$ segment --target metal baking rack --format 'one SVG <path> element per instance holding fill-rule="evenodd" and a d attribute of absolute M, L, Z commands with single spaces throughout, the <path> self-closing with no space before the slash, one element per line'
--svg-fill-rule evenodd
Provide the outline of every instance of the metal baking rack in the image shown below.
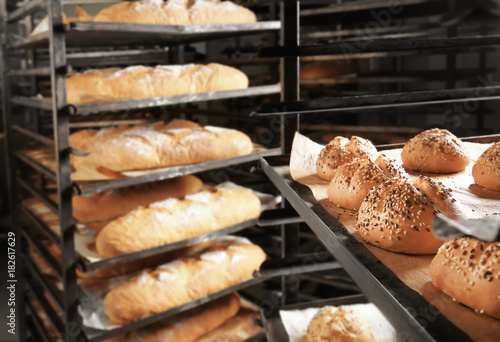
<path fill-rule="evenodd" d="M 4 126 L 6 130 L 7 159 L 10 167 L 9 200 L 13 212 L 15 207 L 20 206 L 30 224 L 29 228 L 22 226 L 17 217 L 12 218 L 12 227 L 21 241 L 17 247 L 21 250 L 21 242 L 32 244 L 55 272 L 64 286 L 64 291 L 58 291 L 40 271 L 28 255 L 18 255 L 19 259 L 24 257 L 26 266 L 23 271 L 19 265 L 18 274 L 27 273 L 29 286 L 34 281 L 53 297 L 57 309 L 52 309 L 45 301 L 45 311 L 53 314 L 59 334 L 64 334 L 65 329 L 64 322 L 79 322 L 77 308 L 79 295 L 77 283 L 76 268 L 81 261 L 75 250 L 73 235 L 77 228 L 72 212 L 71 196 L 75 193 L 86 194 L 192 173 L 227 167 L 229 164 L 256 161 L 264 155 L 277 154 L 279 149 L 259 151 L 250 155 L 191 166 L 176 167 L 136 178 L 106 182 L 74 184 L 71 180 L 69 155 L 76 152 L 68 144 L 70 116 L 158 107 L 193 102 L 265 95 L 279 93 L 281 89 L 275 79 L 270 86 L 257 86 L 242 90 L 217 92 L 139 100 L 113 102 L 73 106 L 66 104 L 66 77 L 73 72 L 73 67 L 132 63 L 138 60 L 146 62 L 160 60 L 162 55 L 171 63 L 183 63 L 184 57 L 179 44 L 258 34 L 275 35 L 280 28 L 280 21 L 261 22 L 248 24 L 178 26 L 77 22 L 67 24 L 63 23 L 63 2 L 54 0 L 24 1 L 18 9 L 6 1 L 0 2 L 0 14 L 2 29 L 6 37 L 2 43 L 1 57 L 4 68 L 2 68 Z M 41 200 L 59 216 L 61 235 L 54 234 L 24 206 L 17 201 L 21 190 Z M 18 150 L 17 138 L 28 137 L 55 150 L 56 162 L 55 169 L 27 157 Z M 26 126 L 14 128 L 16 105 L 22 106 L 23 118 L 45 119 L 43 111 L 51 112 L 55 138 L 51 141 L 40 133 L 36 124 L 27 131 Z M 50 31 L 24 40 L 18 38 L 16 29 L 23 24 L 29 31 L 33 18 L 27 17 L 40 10 L 46 11 L 49 18 Z M 52 200 L 19 171 L 30 171 L 34 169 L 42 181 L 54 181 L 57 189 L 57 201 Z M 44 234 L 61 248 L 62 258 L 58 264 L 48 250 L 38 239 L 38 234 Z M 53 98 L 31 98 L 14 96 L 13 77 L 24 77 L 21 90 L 14 95 L 48 93 L 48 84 Z M 20 295 L 17 331 L 21 342 L 27 341 L 27 331 L 24 320 L 23 301 Z M 104 339 L 98 332 L 83 331 L 75 336 L 65 336 L 68 341 Z M 81 269 L 94 270 L 108 263 L 83 264 Z M 225 233 L 242 229 L 257 222 L 249 222 L 244 224 L 226 229 Z M 14 61 L 23 60 L 22 70 L 15 66 L 10 68 Z M 260 225 L 273 224 L 273 219 L 266 218 Z M 33 312 L 30 321 L 36 326 L 37 314 Z M 23 294 L 22 282 L 18 282 L 18 292 Z M 275 222 L 287 221 L 281 214 Z M 108 264 L 114 264 L 123 261 L 118 258 Z M 34 77 L 50 77 L 50 83 L 43 79 Z M 202 301 L 189 304 L 193 307 L 202 303 Z M 99 49 L 105 51 L 104 55 L 99 56 Z M 132 258 L 145 257 L 140 253 Z M 33 293 L 41 293 L 32 287 Z M 56 319 L 57 312 L 62 316 Z"/>
<path fill-rule="evenodd" d="M 261 320 L 266 330 L 268 342 L 288 342 L 289 338 L 279 314 L 279 310 L 304 310 L 308 308 L 320 308 L 326 306 L 335 306 L 367 303 L 367 298 L 363 295 L 351 295 L 353 296 L 348 296 L 331 299 L 310 302 L 283 306 L 276 310 L 273 310 L 272 315 L 266 318 L 265 312 L 261 311 Z"/>
<path fill-rule="evenodd" d="M 437 314 L 434 320 L 428 323 L 425 329 L 419 323 L 427 320 L 417 308 L 430 307 L 429 303 L 422 297 L 403 283 L 391 270 L 382 263 L 347 231 L 342 224 L 328 213 L 314 198 L 309 188 L 292 180 L 288 170 L 289 156 L 276 156 L 262 159 L 262 166 L 264 171 L 294 208 L 357 284 L 370 301 L 374 303 L 393 325 L 397 331 L 405 331 L 418 340 L 429 341 L 451 339 L 455 341 L 466 341 L 471 340 L 459 328 L 454 325 L 441 313 Z"/>
<path fill-rule="evenodd" d="M 351 111 L 363 109 L 367 110 L 385 108 L 450 103 L 461 102 L 465 102 L 473 98 L 477 101 L 481 101 L 496 100 L 500 99 L 500 86 L 487 86 L 479 88 L 480 92 L 477 87 L 473 88 L 451 89 L 446 89 L 435 91 L 429 91 L 367 95 L 351 96 L 331 98 L 325 98 L 316 100 L 276 103 L 270 103 L 262 104 L 252 115 L 264 116 L 287 115 L 293 115 L 300 114 L 303 116 L 324 113 Z"/>
<path fill-rule="evenodd" d="M 111 43 L 114 46 L 147 46 L 179 44 L 227 38 L 245 35 L 280 30 L 280 21 L 275 21 L 235 24 L 186 25 L 168 25 L 98 22 L 76 21 L 64 25 L 67 47 L 109 47 Z M 47 46 L 49 41 L 49 32 L 43 32 L 19 41 L 12 44 L 12 48 L 37 48 Z"/>
<path fill-rule="evenodd" d="M 69 105 L 68 109 L 71 115 L 87 115 L 108 112 L 116 112 L 137 109 L 142 109 L 204 101 L 209 101 L 234 98 L 241 97 L 265 95 L 279 93 L 281 88 L 279 84 L 274 85 L 256 86 L 245 89 L 222 91 L 189 94 L 185 95 L 180 95 L 118 101 L 103 102 L 87 104 Z M 26 97 L 14 97 L 11 102 L 15 104 L 48 111 L 52 110 L 52 102 L 50 98 Z"/>

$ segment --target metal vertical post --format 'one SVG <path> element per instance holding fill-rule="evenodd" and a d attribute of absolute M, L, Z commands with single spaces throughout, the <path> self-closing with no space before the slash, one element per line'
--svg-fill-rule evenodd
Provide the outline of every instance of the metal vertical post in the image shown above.
<path fill-rule="evenodd" d="M 74 243 L 74 235 L 75 227 L 72 212 L 72 187 L 69 142 L 69 116 L 71 107 L 67 106 L 66 89 L 66 75 L 67 71 L 65 37 L 63 21 L 63 9 L 62 2 L 57 0 L 48 0 L 48 10 L 50 21 L 50 42 L 49 46 L 50 56 L 52 103 L 53 127 L 54 131 L 57 167 L 56 173 L 57 177 L 58 213 L 61 232 L 62 267 L 63 273 L 64 292 L 65 330 L 64 335 L 66 341 L 76 341 L 81 333 L 81 324 L 77 310 L 77 297 L 76 274 L 75 270 L 76 262 Z"/>
<path fill-rule="evenodd" d="M 9 220 L 10 232 L 15 233 L 15 278 L 9 278 L 15 286 L 15 307 L 16 325 L 15 336 L 22 342 L 27 341 L 26 316 L 24 300 L 24 289 L 23 282 L 19 281 L 23 276 L 23 261 L 21 254 L 23 249 L 21 228 L 17 219 L 16 210 L 17 190 L 15 184 L 15 179 L 13 153 L 14 144 L 12 127 L 13 123 L 13 115 L 11 101 L 11 88 L 10 79 L 8 73 L 9 58 L 7 14 L 7 1 L 0 0 L 1 40 L 1 48 L 0 50 L 1 58 L 3 118 L 3 122 L 5 134 L 5 149 L 7 184 L 9 215 Z"/>
<path fill-rule="evenodd" d="M 282 45 L 286 47 L 298 46 L 300 33 L 300 1 L 285 1 L 281 6 L 281 31 Z M 297 101 L 299 98 L 299 57 L 285 57 L 281 59 L 281 83 L 282 87 L 281 98 L 282 101 Z M 299 242 L 299 224 L 291 224 L 281 227 L 282 245 L 282 257 L 292 256 L 298 252 Z M 287 117 L 281 116 L 281 141 L 282 153 L 288 153 L 290 152 L 295 132 L 299 130 L 300 119 L 298 115 L 291 117 Z M 298 291 L 300 279 L 297 275 L 282 277 L 282 282 L 283 304 L 293 303 L 298 301 Z"/>

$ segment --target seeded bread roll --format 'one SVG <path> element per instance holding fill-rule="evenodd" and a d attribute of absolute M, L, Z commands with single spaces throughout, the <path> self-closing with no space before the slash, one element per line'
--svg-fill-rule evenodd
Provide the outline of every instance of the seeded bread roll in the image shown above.
<path fill-rule="evenodd" d="M 110 220 L 126 214 L 136 208 L 142 206 L 146 206 L 154 202 L 165 200 L 172 197 L 177 198 L 183 197 L 192 193 L 198 192 L 202 189 L 203 185 L 202 181 L 196 177 L 191 175 L 186 175 L 175 178 L 157 182 L 145 184 L 97 193 L 90 196 L 73 196 L 73 214 L 75 218 L 81 222 L 101 221 Z"/>
<path fill-rule="evenodd" d="M 67 103 L 75 105 L 111 101 L 118 101 L 199 93 L 240 89 L 248 88 L 248 77 L 242 72 L 235 68 L 215 63 L 205 65 L 188 64 L 184 65 L 159 65 L 155 67 L 143 66 L 132 66 L 124 68 L 96 69 L 73 75 L 67 79 Z"/>
<path fill-rule="evenodd" d="M 375 340 L 368 324 L 359 317 L 351 310 L 343 308 L 338 308 L 330 306 L 325 306 L 318 311 L 309 324 L 306 335 L 306 342 L 322 342 L 326 341 L 335 342 L 370 342 Z"/>
<path fill-rule="evenodd" d="M 157 0 L 153 1 L 123 2 L 107 8 L 97 14 L 94 21 L 105 22 L 114 22 L 171 25 L 190 25 L 213 24 L 248 23 L 256 22 L 256 16 L 252 11 L 228 1 L 219 2 L 211 0 L 196 0 L 192 3 L 187 0 L 171 0 L 165 1 Z"/>
<path fill-rule="evenodd" d="M 474 165 L 472 171 L 472 175 L 474 179 L 477 184 L 483 187 L 491 190 L 500 191 L 500 141 L 491 146 L 484 152 L 483 152 Z"/>
<path fill-rule="evenodd" d="M 435 254 L 443 242 L 434 236 L 432 229 L 432 222 L 434 215 L 437 211 L 428 199 L 410 183 L 400 180 L 392 179 L 370 190 L 360 207 L 357 219 L 356 227 L 363 239 L 374 245 L 390 251 L 409 254 Z"/>
<path fill-rule="evenodd" d="M 160 266 L 153 270 L 143 271 L 138 275 L 110 290 L 104 298 L 104 311 L 110 322 L 122 325 L 170 309 L 252 278 L 253 272 L 259 270 L 260 266 L 266 257 L 261 248 L 252 244 L 248 240 L 234 237 L 225 237 L 196 256 L 180 258 L 175 261 Z"/>
<path fill-rule="evenodd" d="M 383 154 L 380 154 L 375 160 L 375 164 L 381 169 L 388 178 L 392 178 L 401 179 L 410 182 L 411 180 L 409 174 L 397 163 L 395 159 L 390 158 Z"/>
<path fill-rule="evenodd" d="M 405 144 L 401 156 L 405 168 L 423 172 L 438 173 L 452 173 L 464 170 L 470 161 L 462 146 L 461 142 L 458 138 L 448 131 L 443 129 L 434 128 L 423 132 L 413 138 Z"/>
<path fill-rule="evenodd" d="M 198 341 L 199 337 L 211 331 L 236 315 L 240 307 L 240 298 L 237 293 L 236 293 L 214 300 L 201 306 L 167 319 L 152 324 L 134 331 L 128 334 L 125 340 L 127 342 L 189 342 Z"/>
<path fill-rule="evenodd" d="M 430 265 L 430 272 L 433 284 L 447 294 L 461 303 L 475 310 L 479 313 L 483 313 L 500 319 L 500 242 L 487 243 L 471 237 L 465 237 L 446 242 L 440 249 Z"/>
<path fill-rule="evenodd" d="M 435 209 L 451 219 L 466 219 L 466 215 L 464 210 L 460 203 L 452 196 L 452 190 L 448 188 L 443 184 L 441 182 L 435 181 L 426 176 L 419 176 L 413 183 L 418 190 L 425 195 L 426 198 Z"/>
<path fill-rule="evenodd" d="M 316 166 L 317 166 L 317 173 L 320 178 L 330 181 L 335 174 L 336 168 L 347 163 L 352 161 L 355 158 L 366 158 L 375 159 L 377 156 L 377 151 L 373 144 L 369 141 L 360 137 L 354 136 L 349 140 L 344 137 L 338 136 L 331 141 L 330 141 L 328 145 L 323 148 L 319 155 Z"/>
<path fill-rule="evenodd" d="M 210 126 L 202 127 L 176 128 L 172 129 L 171 125 L 162 122 L 150 125 L 139 125 L 125 128 L 84 131 L 78 132 L 70 137 L 70 145 L 90 154 L 86 156 L 73 156 L 72 163 L 77 168 L 86 163 L 111 170 L 120 172 L 125 171 L 140 170 L 198 163 L 245 155 L 253 152 L 253 145 L 249 137 L 245 134 L 236 130 Z"/>
<path fill-rule="evenodd" d="M 372 160 L 368 159 L 355 158 L 352 162 L 339 166 L 336 170 L 335 174 L 328 187 L 328 197 L 331 202 L 341 207 L 352 210 L 358 210 L 369 191 L 375 186 L 381 184 L 389 178 L 381 170 Z"/>
<path fill-rule="evenodd" d="M 141 207 L 111 222 L 100 231 L 96 239 L 96 248 L 99 254 L 108 257 L 134 252 L 194 237 L 246 221 L 258 217 L 261 209 L 260 200 L 252 193 L 245 190 L 225 188 L 207 190 L 188 195 L 181 199 L 172 198 L 151 204 L 147 207 Z"/>

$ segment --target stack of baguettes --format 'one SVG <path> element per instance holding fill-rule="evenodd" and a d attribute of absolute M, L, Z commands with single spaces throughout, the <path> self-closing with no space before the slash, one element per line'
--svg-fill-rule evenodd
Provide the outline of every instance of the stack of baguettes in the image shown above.
<path fill-rule="evenodd" d="M 253 144 L 247 135 L 236 130 L 210 126 L 202 127 L 193 122 L 184 120 L 174 120 L 168 123 L 161 122 L 153 124 L 125 126 L 118 128 L 107 128 L 99 130 L 88 129 L 77 132 L 70 136 L 70 146 L 89 154 L 85 156 L 72 156 L 72 164 L 77 169 L 84 163 L 118 172 L 149 169 L 179 165 L 192 164 L 245 155 L 251 153 L 254 149 Z"/>
<path fill-rule="evenodd" d="M 204 65 L 193 64 L 181 65 L 159 65 L 155 67 L 145 66 L 132 66 L 124 68 L 93 69 L 70 76 L 67 80 L 67 103 L 75 105 L 101 102 L 160 97 L 242 89 L 247 88 L 249 83 L 248 78 L 244 73 L 235 68 L 215 63 Z"/>

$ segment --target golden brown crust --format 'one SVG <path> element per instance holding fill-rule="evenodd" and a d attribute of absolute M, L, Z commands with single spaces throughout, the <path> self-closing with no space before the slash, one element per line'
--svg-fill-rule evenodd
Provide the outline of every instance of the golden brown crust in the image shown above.
<path fill-rule="evenodd" d="M 142 206 L 146 206 L 154 202 L 164 200 L 171 197 L 178 198 L 200 191 L 203 186 L 202 181 L 193 175 L 188 175 L 162 181 L 151 183 L 93 194 L 92 196 L 73 196 L 73 214 L 75 218 L 81 222 L 101 221 L 110 220 L 126 214 L 136 208 Z"/>
<path fill-rule="evenodd" d="M 461 303 L 474 309 L 479 313 L 483 313 L 500 319 L 500 242 L 487 243 L 471 237 L 465 237 L 446 242 L 441 248 L 431 263 L 430 272 L 433 284 L 447 294 Z"/>
<path fill-rule="evenodd" d="M 189 195 L 182 199 L 171 198 L 164 201 L 153 203 L 147 207 L 141 207 L 111 222 L 100 231 L 96 239 L 96 247 L 99 254 L 108 257 L 134 252 L 198 236 L 208 232 L 223 228 L 255 218 L 259 216 L 261 207 L 259 199 L 250 191 L 236 189 L 222 188 L 211 191 L 207 190 Z"/>
<path fill-rule="evenodd" d="M 230 295 L 214 300 L 201 306 L 175 316 L 150 325 L 127 334 L 125 342 L 141 342 L 145 341 L 152 342 L 186 342 L 197 341 L 204 334 L 211 331 L 236 315 L 240 307 L 240 297 L 235 293 Z"/>
<path fill-rule="evenodd" d="M 405 181 L 411 181 L 410 177 L 403 167 L 398 164 L 395 159 L 390 158 L 383 154 L 380 154 L 375 160 L 375 164 L 381 169 L 388 178 L 392 178 L 401 179 Z"/>
<path fill-rule="evenodd" d="M 374 162 L 369 159 L 356 158 L 352 161 L 337 168 L 335 174 L 328 187 L 328 197 L 331 202 L 341 207 L 352 210 L 358 210 L 367 194 L 374 186 L 379 185 L 388 179 L 386 175 L 382 171 Z"/>
<path fill-rule="evenodd" d="M 339 342 L 370 342 L 375 340 L 373 335 L 367 323 L 360 318 L 351 310 L 340 307 L 338 309 L 327 305 L 318 311 L 309 324 L 306 335 L 306 342 L 322 342 L 326 341 Z"/>
<path fill-rule="evenodd" d="M 96 15 L 95 21 L 104 22 L 115 22 L 170 25 L 190 25 L 213 24 L 246 23 L 256 22 L 257 18 L 253 12 L 243 7 L 228 1 L 219 2 L 211 0 L 197 0 L 193 3 L 187 1 L 173 0 L 162 2 L 145 1 L 131 2 L 124 2 L 114 5 L 103 10 Z"/>
<path fill-rule="evenodd" d="M 416 188 L 421 192 L 435 209 L 451 219 L 465 219 L 466 215 L 461 205 L 452 195 L 452 190 L 440 182 L 433 180 L 426 176 L 419 176 L 413 183 Z"/>
<path fill-rule="evenodd" d="M 372 189 L 365 198 L 358 212 L 356 227 L 363 239 L 374 245 L 390 251 L 411 254 L 431 254 L 436 252 L 443 242 L 435 237 L 432 231 L 432 222 L 434 215 L 437 211 L 426 197 L 411 184 L 401 180 L 392 179 Z"/>
<path fill-rule="evenodd" d="M 474 165 L 472 171 L 472 175 L 474 179 L 477 184 L 483 187 L 491 190 L 500 191 L 500 141 L 491 146 L 484 152 L 483 152 Z"/>
<path fill-rule="evenodd" d="M 96 69 L 73 75 L 67 79 L 67 101 L 71 104 L 78 104 L 158 97 L 227 90 L 244 89 L 248 87 L 248 78 L 243 72 L 231 67 L 214 63 L 204 65 L 191 64 L 185 65 L 159 65 L 155 67 L 143 66 L 131 66 L 126 68 Z"/>
<path fill-rule="evenodd" d="M 233 157 L 249 154 L 253 151 L 253 145 L 249 137 L 245 134 L 236 130 L 209 126 L 204 127 L 172 128 L 169 124 L 160 122 L 152 125 L 140 125 L 129 127 L 122 127 L 115 129 L 106 129 L 96 132 L 94 130 L 77 132 L 70 137 L 70 145 L 91 154 L 87 156 L 73 156 L 72 161 L 76 168 L 83 164 L 87 163 L 114 171 L 123 171 L 140 170 L 178 165 L 192 164 Z"/>
<path fill-rule="evenodd" d="M 259 269 L 266 256 L 260 247 L 240 240 L 228 239 L 222 240 L 195 256 L 180 258 L 170 263 L 162 265 L 153 270 L 147 270 L 114 288 L 105 296 L 104 303 L 105 314 L 112 323 L 119 324 L 125 324 L 169 309 L 218 291 L 248 279 L 252 278 L 253 272 Z"/>
<path fill-rule="evenodd" d="M 317 173 L 320 178 L 330 181 L 334 175 L 337 167 L 338 167 L 352 161 L 355 158 L 366 158 L 375 159 L 377 156 L 377 150 L 371 142 L 365 139 L 353 135 L 349 141 L 346 137 L 337 136 L 322 149 L 319 155 L 316 166 L 317 168 Z"/>
<path fill-rule="evenodd" d="M 465 152 L 459 139 L 447 130 L 434 128 L 423 132 L 416 136 L 406 143 L 401 154 L 402 161 L 405 168 L 423 172 L 438 173 L 452 173 L 462 171 L 469 164 L 470 160 Z"/>
<path fill-rule="evenodd" d="M 258 313 L 245 309 L 241 309 L 236 315 L 230 318 L 220 326 L 197 339 L 196 342 L 238 342 L 243 341 L 255 335 L 264 329 L 263 328 L 254 324 L 255 320 L 259 318 Z"/>

